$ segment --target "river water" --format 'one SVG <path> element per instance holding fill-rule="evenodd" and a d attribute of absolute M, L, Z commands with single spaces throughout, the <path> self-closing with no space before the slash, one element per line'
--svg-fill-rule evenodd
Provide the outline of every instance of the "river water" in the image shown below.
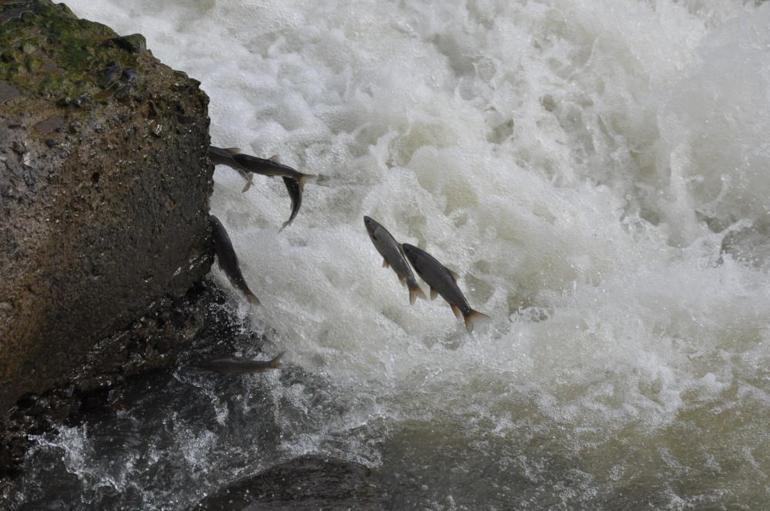
<path fill-rule="evenodd" d="M 729 0 L 505 0 L 385 1 L 69 0 L 77 15 L 108 24 L 122 34 L 142 32 L 156 57 L 198 79 L 211 99 L 211 141 L 324 175 L 321 183 L 307 185 L 303 208 L 293 225 L 278 233 L 290 210 L 282 181 L 258 177 L 248 193 L 236 172 L 218 167 L 210 208 L 228 227 L 247 279 L 265 306 L 257 311 L 236 305 L 248 325 L 275 330 L 270 352 L 286 350 L 287 370 L 220 383 L 178 369 L 171 384 L 142 396 L 114 422 L 61 428 L 59 434 L 39 437 L 30 457 L 29 501 L 55 503 L 67 486 L 68 506 L 184 509 L 223 484 L 304 453 L 323 453 L 359 462 L 404 483 L 393 507 L 431 509 L 767 509 L 770 491 L 770 6 Z M 471 305 L 494 318 L 469 336 L 441 299 L 409 305 L 408 293 L 382 264 L 364 229 L 363 214 L 379 219 L 399 239 L 425 248 L 457 273 Z M 213 278 L 229 286 L 216 268 Z"/>

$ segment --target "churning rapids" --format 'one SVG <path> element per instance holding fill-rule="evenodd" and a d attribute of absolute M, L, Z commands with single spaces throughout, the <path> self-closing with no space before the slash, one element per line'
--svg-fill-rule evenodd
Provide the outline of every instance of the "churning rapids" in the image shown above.
<path fill-rule="evenodd" d="M 230 231 L 246 278 L 265 306 L 257 312 L 236 304 L 247 325 L 275 330 L 265 356 L 285 350 L 288 370 L 238 378 L 224 388 L 214 380 L 178 369 L 174 381 L 106 423 L 60 428 L 58 435 L 40 436 L 28 457 L 24 499 L 41 507 L 66 500 L 66 508 L 185 509 L 224 484 L 305 453 L 324 453 L 363 463 L 403 484 L 393 508 L 462 509 L 767 508 L 770 496 L 770 5 L 732 0 L 501 0 L 383 1 L 69 0 L 77 15 L 108 24 L 122 34 L 142 32 L 156 57 L 200 80 L 210 99 L 212 143 L 265 157 L 275 154 L 301 171 L 326 175 L 325 184 L 307 184 L 303 207 L 293 225 L 277 233 L 290 208 L 282 181 L 257 177 L 247 194 L 238 173 L 219 166 L 210 207 Z M 407 292 L 381 263 L 361 220 L 365 213 L 381 221 L 399 240 L 424 247 L 457 272 L 471 304 L 494 319 L 470 336 L 442 301 L 409 303 Z M 213 269 L 215 279 L 231 290 L 221 271 Z"/>

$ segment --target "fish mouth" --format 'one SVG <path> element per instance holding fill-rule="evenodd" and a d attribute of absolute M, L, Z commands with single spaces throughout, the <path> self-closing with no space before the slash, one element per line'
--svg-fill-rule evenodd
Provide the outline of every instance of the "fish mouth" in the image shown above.
<path fill-rule="evenodd" d="M 368 216 L 364 216 L 364 223 L 369 233 L 372 234 L 376 228 L 377 224 L 373 219 Z"/>

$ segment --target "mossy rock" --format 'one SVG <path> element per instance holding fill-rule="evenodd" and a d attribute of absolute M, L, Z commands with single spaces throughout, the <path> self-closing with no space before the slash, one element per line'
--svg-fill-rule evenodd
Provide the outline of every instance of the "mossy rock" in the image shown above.
<path fill-rule="evenodd" d="M 0 0 L 0 276 L 0 418 L 21 395 L 42 391 L 69 378 L 80 367 L 96 341 L 125 327 L 148 310 L 151 304 L 166 295 L 180 295 L 207 273 L 211 260 L 208 221 L 208 198 L 211 194 L 213 169 L 206 155 L 209 142 L 208 100 L 196 81 L 156 60 L 140 35 L 121 37 L 104 25 L 77 18 L 66 6 L 46 0 Z"/>

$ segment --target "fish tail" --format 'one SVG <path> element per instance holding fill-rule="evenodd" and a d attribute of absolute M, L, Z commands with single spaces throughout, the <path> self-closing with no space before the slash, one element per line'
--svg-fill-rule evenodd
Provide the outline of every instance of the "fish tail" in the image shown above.
<path fill-rule="evenodd" d="M 282 366 L 280 360 L 285 353 L 285 351 L 283 351 L 271 360 L 269 366 L 274 369 L 281 368 Z"/>
<path fill-rule="evenodd" d="M 464 320 L 466 328 L 469 333 L 473 331 L 474 325 L 477 321 L 482 320 L 489 320 L 490 318 L 489 316 L 478 311 L 472 309 L 467 315 L 464 315 Z"/>
<path fill-rule="evenodd" d="M 423 299 L 427 299 L 426 295 L 421 288 L 417 283 L 414 282 L 409 284 L 408 283 L 410 300 L 410 304 L 415 304 L 417 298 L 420 297 Z"/>
<path fill-rule="evenodd" d="M 302 174 L 301 176 L 296 179 L 300 189 L 301 192 L 304 188 L 304 184 L 308 182 L 315 182 L 319 179 L 319 175 L 307 174 Z"/>
<path fill-rule="evenodd" d="M 250 304 L 256 305 L 260 305 L 260 301 L 254 293 L 250 291 L 246 291 L 245 293 L 247 300 Z"/>

